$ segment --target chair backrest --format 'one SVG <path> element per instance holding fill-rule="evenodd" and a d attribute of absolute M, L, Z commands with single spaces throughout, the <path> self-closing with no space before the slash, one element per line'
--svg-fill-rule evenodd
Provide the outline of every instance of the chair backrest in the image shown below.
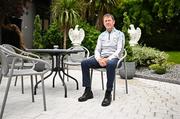
<path fill-rule="evenodd" d="M 35 58 L 39 58 L 40 60 L 40 57 L 39 56 L 29 52 L 27 52 L 24 50 L 22 50 L 12 45 L 8 44 L 3 44 L 2 46 L 8 50 L 12 53 L 20 54 L 25 56 L 29 56 Z M 15 61 L 19 63 L 20 64 L 17 64 L 16 68 L 20 68 L 24 66 L 31 67 L 36 63 L 33 61 L 27 61 L 26 59 L 22 60 L 22 58 L 19 58 Z M 13 58 L 14 57 L 10 56 L 7 54 L 8 55 L 8 59 L 7 59 L 9 64 L 12 64 Z"/>
<path fill-rule="evenodd" d="M 119 54 L 119 59 L 121 59 L 124 55 L 125 44 L 125 40 L 126 39 L 122 40 L 122 45 L 121 52 Z"/>
<path fill-rule="evenodd" d="M 3 76 L 7 75 L 9 71 L 9 67 L 7 57 L 8 57 L 7 54 L 2 50 L 4 49 L 1 49 L 2 46 L 0 46 L 0 56 L 1 68 L 1 73 Z"/>
<path fill-rule="evenodd" d="M 69 48 L 71 49 L 82 50 L 83 48 L 84 52 L 79 52 L 75 54 L 70 54 L 68 57 L 68 61 L 76 62 L 80 62 L 85 59 L 89 57 L 89 50 L 83 46 L 78 46 L 74 47 Z"/>
<path fill-rule="evenodd" d="M 121 52 L 119 54 L 119 60 L 117 64 L 116 68 L 120 68 L 122 66 L 121 63 L 123 60 L 125 63 L 126 59 L 125 59 L 127 55 L 127 53 L 125 47 L 125 39 L 122 40 L 122 45 Z"/>
<path fill-rule="evenodd" d="M 12 45 L 6 44 L 2 44 L 2 46 L 9 50 L 13 52 L 15 52 L 15 50 L 14 50 Z"/>
<path fill-rule="evenodd" d="M 2 46 L 9 50 L 13 52 L 16 52 L 14 48 L 13 49 L 14 46 L 7 44 L 3 44 Z M 10 64 L 12 64 L 13 58 L 14 57 L 12 57 L 7 54 L 7 62 Z"/>
<path fill-rule="evenodd" d="M 14 51 L 10 50 L 3 45 L 0 45 L 0 56 L 1 66 L 2 64 L 1 69 L 1 75 L 2 73 L 5 77 L 6 75 L 9 71 L 13 71 L 13 69 L 23 69 L 25 68 L 30 69 L 34 69 L 35 67 L 35 65 L 37 62 L 39 66 L 39 64 L 43 67 L 38 68 L 36 71 L 43 73 L 47 72 L 50 68 L 49 62 L 48 64 L 46 61 L 40 59 L 40 57 L 32 53 L 31 53 L 24 51 L 21 50 L 15 47 L 13 47 L 11 48 L 15 50 Z M 24 62 L 22 61 L 26 61 L 32 63 L 32 66 L 24 66 Z M 9 63 L 7 59 L 9 59 L 7 58 L 11 57 L 13 58 L 11 64 Z M 45 65 L 41 65 L 41 64 L 45 64 Z M 11 68 L 12 70 L 9 69 Z M 46 65 L 46 67 L 44 66 Z"/>

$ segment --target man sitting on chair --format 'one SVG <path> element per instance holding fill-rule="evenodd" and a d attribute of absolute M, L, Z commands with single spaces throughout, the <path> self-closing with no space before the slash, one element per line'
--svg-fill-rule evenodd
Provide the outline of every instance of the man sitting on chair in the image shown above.
<path fill-rule="evenodd" d="M 121 51 L 123 48 L 123 44 L 122 44 L 125 39 L 124 33 L 123 33 L 115 28 L 114 26 L 115 22 L 114 17 L 110 14 L 105 14 L 103 17 L 103 23 L 106 29 L 106 31 L 102 32 L 99 36 L 97 42 L 97 44 L 95 50 L 95 56 L 85 60 L 84 59 L 81 63 L 82 72 L 83 86 L 85 89 L 84 94 L 79 98 L 78 99 L 79 102 L 82 102 L 93 98 L 93 94 L 91 90 L 91 86 L 90 71 L 89 73 L 90 68 L 106 68 L 107 72 L 107 82 L 105 96 L 103 100 L 101 105 L 103 106 L 107 106 L 111 104 L 111 101 L 112 97 L 111 92 L 113 87 L 113 83 L 115 78 L 115 70 Z"/>

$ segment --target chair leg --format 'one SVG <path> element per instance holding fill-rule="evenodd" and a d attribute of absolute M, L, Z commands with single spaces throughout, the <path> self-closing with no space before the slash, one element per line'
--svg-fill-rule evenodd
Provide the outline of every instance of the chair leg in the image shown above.
<path fill-rule="evenodd" d="M 127 77 L 127 69 L 125 61 L 124 62 L 125 75 L 125 84 L 126 90 L 126 94 L 128 94 L 128 90 Z"/>
<path fill-rule="evenodd" d="M 2 78 L 2 74 L 0 74 L 0 83 L 1 85 Z"/>
<path fill-rule="evenodd" d="M 21 82 L 22 94 L 24 94 L 24 85 L 23 76 L 21 76 Z M 17 80 L 18 76 L 16 76 L 14 86 L 18 85 L 17 84 Z"/>
<path fill-rule="evenodd" d="M 21 76 L 21 82 L 22 94 L 24 94 L 24 85 L 23 76 Z"/>
<path fill-rule="evenodd" d="M 92 79 L 93 73 L 93 69 L 90 69 L 90 79 L 91 81 L 90 82 L 92 86 Z"/>
<path fill-rule="evenodd" d="M 0 119 L 2 119 L 5 107 L 7 99 L 10 86 L 12 77 L 9 77 L 8 79 L 7 86 L 5 92 L 3 101 L 0 114 Z"/>
<path fill-rule="evenodd" d="M 36 85 L 38 82 L 37 78 L 38 79 L 37 75 L 36 74 L 35 77 Z M 38 84 L 37 87 L 38 89 Z"/>
<path fill-rule="evenodd" d="M 34 102 L 34 92 L 33 88 L 34 90 L 33 79 L 33 75 L 29 76 L 31 77 L 31 90 L 32 98 L 32 102 Z"/>
<path fill-rule="evenodd" d="M 113 100 L 115 100 L 116 88 L 116 75 L 114 81 L 114 85 L 113 96 Z"/>
<path fill-rule="evenodd" d="M 15 87 L 17 83 L 17 80 L 18 76 L 16 76 L 14 84 Z"/>
<path fill-rule="evenodd" d="M 104 90 L 104 80 L 103 75 L 103 71 L 101 71 L 101 76 L 102 86 L 102 90 Z"/>
<path fill-rule="evenodd" d="M 41 75 L 41 79 L 42 87 L 43 98 L 44 110 L 44 111 L 48 110 L 46 108 L 46 99 L 45 92 L 44 79 L 43 75 Z"/>

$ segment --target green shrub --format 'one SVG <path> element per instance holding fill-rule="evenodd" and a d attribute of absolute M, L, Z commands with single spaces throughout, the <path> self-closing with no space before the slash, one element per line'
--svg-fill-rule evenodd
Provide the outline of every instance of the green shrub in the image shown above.
<path fill-rule="evenodd" d="M 82 45 L 86 47 L 90 52 L 90 55 L 93 55 L 94 53 L 94 48 L 95 50 L 97 40 L 100 33 L 100 31 L 99 31 L 94 27 L 96 26 L 91 26 L 91 25 L 85 22 L 82 22 L 82 20 L 79 24 L 81 28 L 83 28 L 85 32 L 85 37 L 82 43 Z"/>
<path fill-rule="evenodd" d="M 52 22 L 48 28 L 48 29 L 45 33 L 43 37 L 43 44 L 44 46 L 42 47 L 47 48 L 53 48 L 53 45 L 59 45 L 60 48 L 64 47 L 62 46 L 63 42 L 62 34 L 60 32 L 59 28 L 57 24 L 57 21 L 56 20 Z"/>
<path fill-rule="evenodd" d="M 36 48 L 43 48 L 43 44 L 42 35 L 41 36 L 42 29 L 41 20 L 39 15 L 36 15 L 34 20 L 34 24 L 33 39 L 33 47 Z"/>
<path fill-rule="evenodd" d="M 127 52 L 126 62 L 127 60 L 127 62 L 131 62 L 134 61 L 133 53 L 132 48 L 129 43 L 130 39 L 129 35 L 128 30 L 130 24 L 130 20 L 128 14 L 127 16 L 127 12 L 124 12 L 123 14 L 124 18 L 123 19 L 123 23 L 122 32 L 124 33 L 125 37 L 125 48 Z"/>
<path fill-rule="evenodd" d="M 160 74 L 164 74 L 166 72 L 166 68 L 161 66 L 162 65 L 157 64 L 153 64 L 148 67 L 156 72 L 154 73 Z"/>
<path fill-rule="evenodd" d="M 61 45 L 63 41 L 62 40 L 62 36 L 59 30 L 59 28 L 57 24 L 57 21 L 55 20 L 50 24 L 47 30 L 48 31 L 43 31 L 42 33 L 42 28 L 40 16 L 38 15 L 35 16 L 34 24 L 34 28 L 33 37 L 34 37 L 33 42 L 33 47 L 36 48 L 53 48 L 53 45 L 58 44 L 61 49 L 62 47 L 62 45 Z"/>
<path fill-rule="evenodd" d="M 147 67 L 152 64 L 164 64 L 162 63 L 167 62 L 168 56 L 169 55 L 164 52 L 158 50 L 154 48 L 143 46 L 134 46 L 133 48 L 132 46 L 133 53 L 133 57 L 137 64 L 137 66 L 147 66 Z"/>
<path fill-rule="evenodd" d="M 165 74 L 167 71 L 168 70 L 175 64 L 172 62 L 167 63 L 169 62 L 167 62 L 165 62 L 161 64 L 153 64 L 148 67 L 152 70 L 154 70 L 155 73 L 160 74 Z"/>

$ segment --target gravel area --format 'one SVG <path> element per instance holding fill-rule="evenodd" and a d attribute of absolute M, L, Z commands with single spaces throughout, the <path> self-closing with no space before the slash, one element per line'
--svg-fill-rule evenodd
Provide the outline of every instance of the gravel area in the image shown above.
<path fill-rule="evenodd" d="M 154 71 L 150 70 L 147 68 L 141 68 L 136 70 L 136 72 L 135 76 L 137 77 L 149 79 L 161 81 L 166 82 L 178 84 L 180 84 L 180 64 L 176 65 L 170 70 L 166 73 L 161 75 L 154 73 Z"/>

